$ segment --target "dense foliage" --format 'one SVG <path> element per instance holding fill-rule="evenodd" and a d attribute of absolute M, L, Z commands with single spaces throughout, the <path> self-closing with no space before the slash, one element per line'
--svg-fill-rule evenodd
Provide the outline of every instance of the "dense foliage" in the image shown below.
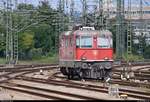
<path fill-rule="evenodd" d="M 53 9 L 49 6 L 48 2 L 43 1 L 38 7 L 34 7 L 33 5 L 29 4 L 19 4 L 19 7 L 18 5 L 17 10 L 14 10 L 12 15 L 13 25 L 13 29 L 15 29 L 16 30 L 12 32 L 14 33 L 18 32 L 19 42 L 19 59 L 30 59 L 39 58 L 43 56 L 51 56 L 55 54 L 58 49 L 56 42 L 57 39 L 58 41 L 58 36 L 62 30 L 66 30 L 67 28 L 67 26 L 63 25 L 61 18 L 58 17 L 63 16 L 64 16 L 65 22 L 69 22 L 66 20 L 68 20 L 67 16 L 63 13 L 58 13 L 57 10 Z M 1 35 L 0 40 L 1 41 L 0 48 L 0 57 L 5 57 L 6 39 L 5 37 L 6 35 L 6 31 L 5 24 L 0 24 L 0 33 L 3 33 L 4 35 L 2 38 L 2 34 L 0 34 Z M 28 13 L 23 13 L 23 12 L 27 12 Z M 6 12 L 5 11 L 6 14 L 5 15 L 8 13 Z"/>

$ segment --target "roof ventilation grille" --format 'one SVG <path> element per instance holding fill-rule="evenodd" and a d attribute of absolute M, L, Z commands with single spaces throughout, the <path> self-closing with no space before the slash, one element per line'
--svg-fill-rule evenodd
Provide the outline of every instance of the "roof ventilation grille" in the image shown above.
<path fill-rule="evenodd" d="M 89 30 L 87 31 L 91 30 L 95 30 L 95 28 L 93 27 L 83 27 L 79 29 L 82 30 Z"/>

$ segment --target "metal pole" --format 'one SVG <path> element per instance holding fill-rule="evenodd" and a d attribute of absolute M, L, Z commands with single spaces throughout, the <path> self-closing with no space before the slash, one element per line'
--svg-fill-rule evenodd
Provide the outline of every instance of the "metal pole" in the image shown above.
<path fill-rule="evenodd" d="M 116 29 L 116 55 L 117 59 L 122 59 L 123 57 L 124 52 L 125 54 L 125 40 L 124 25 L 124 0 L 117 0 L 117 10 L 116 23 L 117 23 L 116 26 L 117 24 Z"/>
<path fill-rule="evenodd" d="M 102 0 L 99 0 L 99 15 L 100 19 L 98 20 L 101 22 L 97 22 L 100 24 L 98 24 L 101 30 L 102 30 L 104 25 L 103 24 L 103 4 Z"/>
<path fill-rule="evenodd" d="M 140 29 L 141 27 L 140 32 L 141 36 L 139 38 L 139 49 L 141 53 L 142 56 L 143 54 L 143 43 L 142 45 L 143 32 L 144 27 L 142 26 L 144 25 L 143 22 L 143 2 L 144 1 L 140 0 Z"/>
<path fill-rule="evenodd" d="M 86 0 L 82 0 L 82 2 L 83 8 L 82 6 L 83 10 L 82 12 L 84 13 L 82 15 L 83 17 L 82 23 L 85 27 L 87 24 L 87 1 Z"/>
<path fill-rule="evenodd" d="M 131 27 L 132 29 L 131 18 L 131 6 L 132 8 L 131 4 L 131 0 L 128 0 L 128 26 L 127 39 L 127 53 L 128 55 L 132 54 L 132 30 Z"/>

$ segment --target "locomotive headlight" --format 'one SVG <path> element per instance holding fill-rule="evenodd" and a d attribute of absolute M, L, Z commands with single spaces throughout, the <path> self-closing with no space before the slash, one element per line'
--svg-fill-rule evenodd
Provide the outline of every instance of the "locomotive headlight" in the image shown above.
<path fill-rule="evenodd" d="M 87 60 L 87 58 L 86 57 L 82 57 L 81 60 Z"/>
<path fill-rule="evenodd" d="M 109 58 L 107 57 L 105 57 L 104 60 L 109 60 Z"/>

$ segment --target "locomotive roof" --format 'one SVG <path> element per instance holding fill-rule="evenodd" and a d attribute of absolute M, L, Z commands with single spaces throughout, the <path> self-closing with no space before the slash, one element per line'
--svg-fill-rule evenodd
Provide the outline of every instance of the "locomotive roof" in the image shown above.
<path fill-rule="evenodd" d="M 108 30 L 99 30 L 101 31 L 97 30 L 79 30 L 75 31 L 74 32 L 72 31 L 66 31 L 61 34 L 67 36 L 68 36 L 72 34 L 81 35 L 92 35 L 90 34 L 95 35 L 104 36 L 102 35 L 108 36 L 112 36 L 112 33 Z"/>

